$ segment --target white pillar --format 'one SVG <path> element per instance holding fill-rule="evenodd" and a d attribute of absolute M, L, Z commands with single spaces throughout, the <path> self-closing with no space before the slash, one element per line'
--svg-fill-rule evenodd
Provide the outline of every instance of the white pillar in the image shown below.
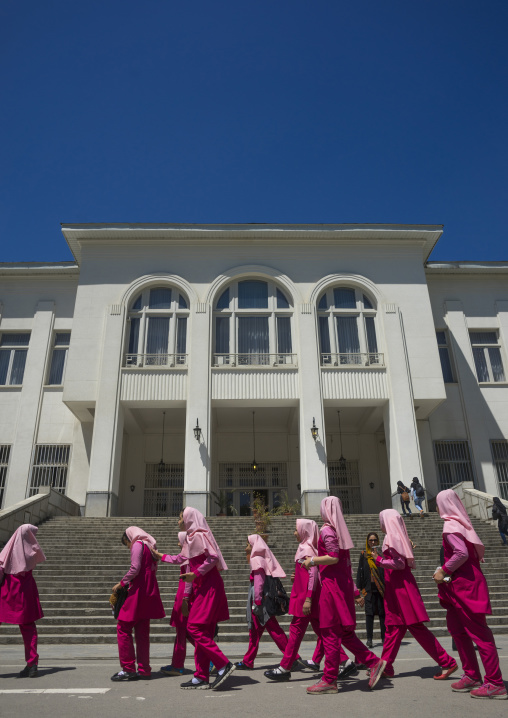
<path fill-rule="evenodd" d="M 469 440 L 473 463 L 478 484 L 477 488 L 488 493 L 496 495 L 497 483 L 492 458 L 490 443 L 488 428 L 491 423 L 489 419 L 489 410 L 478 382 L 470 340 L 469 332 L 461 301 L 445 301 L 445 318 L 449 331 L 450 338 L 464 413 L 464 417 L 468 435 L 463 438 Z"/>
<path fill-rule="evenodd" d="M 211 449 L 211 434 L 210 423 L 211 408 L 210 385 L 211 366 L 210 343 L 210 317 L 208 308 L 203 304 L 197 304 L 191 322 L 189 322 L 191 335 L 186 343 L 191 347 L 188 369 L 185 441 L 184 494 L 184 506 L 192 506 L 207 516 L 210 485 Z M 195 421 L 199 421 L 201 436 L 199 443 L 194 436 Z"/>
<path fill-rule="evenodd" d="M 119 404 L 123 342 L 124 309 L 118 305 L 108 306 L 104 330 L 102 357 L 95 412 L 93 437 L 90 464 L 90 469 L 85 512 L 86 516 L 105 516 L 116 515 L 118 504 L 118 493 L 123 437 L 123 412 Z"/>
<path fill-rule="evenodd" d="M 390 388 L 389 401 L 384 410 L 384 422 L 390 473 L 390 481 L 392 492 L 396 491 L 397 481 L 402 481 L 407 486 L 416 475 L 424 486 L 424 481 L 419 446 L 409 362 L 407 352 L 402 315 L 398 307 L 392 303 L 384 306 L 384 324 L 387 353 L 387 374 Z"/>
<path fill-rule="evenodd" d="M 54 301 L 40 301 L 37 306 L 33 321 L 19 404 L 19 411 L 10 461 L 4 504 L 4 509 L 26 498 L 28 491 L 28 485 L 33 447 L 36 442 L 42 395 L 45 376 L 46 362 L 51 346 L 51 340 L 54 317 Z"/>
<path fill-rule="evenodd" d="M 319 515 L 321 500 L 329 495 L 324 416 L 320 373 L 321 369 L 315 315 L 310 305 L 302 305 L 301 312 L 298 317 L 299 327 L 299 390 L 300 394 L 299 415 L 299 434 L 302 505 L 302 514 L 307 515 Z M 312 439 L 311 428 L 314 417 L 319 430 L 319 436 L 317 440 Z"/>

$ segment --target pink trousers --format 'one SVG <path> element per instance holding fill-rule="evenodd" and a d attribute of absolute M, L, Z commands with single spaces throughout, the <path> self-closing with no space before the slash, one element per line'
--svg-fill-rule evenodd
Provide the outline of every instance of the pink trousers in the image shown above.
<path fill-rule="evenodd" d="M 313 662 L 319 665 L 321 662 L 325 654 L 324 646 L 322 638 L 320 637 L 317 642 L 314 653 L 312 657 Z M 343 649 L 344 639 L 345 634 L 343 633 L 342 643 L 339 649 L 339 660 L 341 664 L 350 659 Z M 377 657 L 369 651 L 359 639 L 357 639 L 363 649 L 364 649 L 368 652 L 368 656 L 366 665 L 372 665 L 373 661 L 372 657 L 373 655 L 377 662 Z M 361 660 L 360 656 L 354 655 L 355 661 L 360 664 L 365 662 L 365 660 Z M 360 651 L 363 658 L 363 650 Z"/>
<path fill-rule="evenodd" d="M 37 650 L 37 643 L 38 639 L 37 628 L 35 622 L 24 624 L 19 625 L 23 640 L 25 651 L 25 660 L 28 665 L 37 665 L 39 657 Z"/>
<path fill-rule="evenodd" d="M 342 628 L 339 623 L 328 628 L 320 627 L 324 651 L 325 659 L 323 676 L 323 680 L 327 683 L 331 684 L 336 682 L 338 674 L 340 662 L 340 654 L 342 635 Z"/>
<path fill-rule="evenodd" d="M 455 659 L 447 653 L 431 631 L 422 623 L 417 623 L 409 626 L 401 625 L 386 625 L 385 637 L 382 654 L 382 660 L 387 660 L 386 670 L 390 673 L 393 669 L 393 665 L 403 639 L 408 630 L 420 645 L 437 664 L 442 668 L 448 669 L 456 663 Z"/>
<path fill-rule="evenodd" d="M 118 620 L 117 625 L 117 637 L 120 663 L 124 671 L 131 672 L 136 672 L 136 658 L 137 660 L 139 675 L 151 675 L 150 656 L 150 619 L 143 619 L 143 620 L 132 622 Z M 133 628 L 136 645 L 136 652 L 134 649 L 134 644 L 132 634 Z"/>
<path fill-rule="evenodd" d="M 186 621 L 184 625 L 180 625 L 176 628 L 176 632 L 173 652 L 171 664 L 174 668 L 184 668 L 184 665 L 186 657 L 186 644 L 188 640 L 193 647 L 195 645 L 194 640 L 187 631 Z"/>
<path fill-rule="evenodd" d="M 271 617 L 264 626 L 260 624 L 256 616 L 252 613 L 252 626 L 249 632 L 249 644 L 247 652 L 244 657 L 243 662 L 247 666 L 252 667 L 257 654 L 261 637 L 266 629 L 274 641 L 281 652 L 284 653 L 288 644 L 288 640 L 286 635 L 275 617 Z"/>
<path fill-rule="evenodd" d="M 500 686 L 504 685 L 499 663 L 499 659 L 493 634 L 487 624 L 485 616 L 481 614 L 474 615 L 466 614 L 455 608 L 447 608 L 447 625 L 449 632 L 454 639 L 464 672 L 467 676 L 476 681 L 481 681 L 481 674 L 473 643 L 476 643 L 485 671 L 485 682 Z"/>
<path fill-rule="evenodd" d="M 280 664 L 285 670 L 290 670 L 294 662 L 298 656 L 298 652 L 308 626 L 309 622 L 319 639 L 321 635 L 318 619 L 309 617 L 302 617 L 294 616 L 291 622 L 289 632 L 289 639 L 285 648 L 283 657 Z"/>
<path fill-rule="evenodd" d="M 208 625 L 187 623 L 187 631 L 195 646 L 195 661 L 196 669 L 194 676 L 200 680 L 209 681 L 209 675 L 210 661 L 219 670 L 226 666 L 229 661 L 225 655 L 219 648 L 214 640 L 216 624 L 206 624 Z"/>

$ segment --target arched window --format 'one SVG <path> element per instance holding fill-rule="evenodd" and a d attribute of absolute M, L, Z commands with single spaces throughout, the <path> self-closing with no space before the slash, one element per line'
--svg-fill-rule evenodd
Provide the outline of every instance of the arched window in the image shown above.
<path fill-rule="evenodd" d="M 187 298 L 177 290 L 167 286 L 146 288 L 134 299 L 129 308 L 125 367 L 142 367 L 181 366 L 187 364 L 187 323 L 189 312 L 189 304 Z"/>
<path fill-rule="evenodd" d="M 318 305 L 318 317 L 321 364 L 330 366 L 349 365 L 378 365 L 383 364 L 383 356 L 378 351 L 378 344 L 376 327 L 377 317 L 375 301 L 361 290 L 353 287 L 340 286 L 335 288 L 329 288 L 320 298 Z"/>
<path fill-rule="evenodd" d="M 214 309 L 214 347 L 213 366 L 284 365 L 295 365 L 297 356 L 293 352 L 291 327 L 293 311 L 289 297 L 273 282 L 261 280 L 248 279 L 232 283 L 219 296 Z"/>

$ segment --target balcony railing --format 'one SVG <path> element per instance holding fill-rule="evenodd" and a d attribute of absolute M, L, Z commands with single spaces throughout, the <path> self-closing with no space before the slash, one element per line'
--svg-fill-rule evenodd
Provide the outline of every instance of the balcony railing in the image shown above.
<path fill-rule="evenodd" d="M 329 367 L 348 366 L 370 366 L 377 367 L 384 366 L 384 355 L 381 353 L 326 353 L 321 355 L 321 365 Z"/>
<path fill-rule="evenodd" d="M 126 354 L 124 366 L 127 368 L 137 368 L 144 367 L 155 368 L 166 367 L 170 368 L 175 367 L 185 367 L 187 364 L 187 354 Z"/>
<path fill-rule="evenodd" d="M 297 358 L 296 354 L 284 353 L 273 354 L 263 353 L 253 353 L 231 354 L 213 354 L 213 366 L 216 367 L 228 366 L 226 367 L 265 366 L 271 367 L 284 366 L 289 366 L 294 367 L 297 363 Z"/>

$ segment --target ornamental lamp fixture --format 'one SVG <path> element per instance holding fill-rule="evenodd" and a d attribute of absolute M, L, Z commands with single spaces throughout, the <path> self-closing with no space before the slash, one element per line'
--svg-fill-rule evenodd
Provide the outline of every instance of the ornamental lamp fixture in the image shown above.
<path fill-rule="evenodd" d="M 310 428 L 312 437 L 315 441 L 318 439 L 318 428 L 315 423 L 315 417 L 313 417 L 313 423 L 311 429 Z"/>
<path fill-rule="evenodd" d="M 197 419 L 196 425 L 193 430 L 194 432 L 195 439 L 199 442 L 200 441 L 202 432 L 200 427 L 199 426 L 199 422 Z"/>
<path fill-rule="evenodd" d="M 166 468 L 165 467 L 164 458 L 163 460 L 164 443 L 164 439 L 165 417 L 165 411 L 163 411 L 162 433 L 161 448 L 161 459 L 158 465 L 158 473 L 165 473 Z"/>

